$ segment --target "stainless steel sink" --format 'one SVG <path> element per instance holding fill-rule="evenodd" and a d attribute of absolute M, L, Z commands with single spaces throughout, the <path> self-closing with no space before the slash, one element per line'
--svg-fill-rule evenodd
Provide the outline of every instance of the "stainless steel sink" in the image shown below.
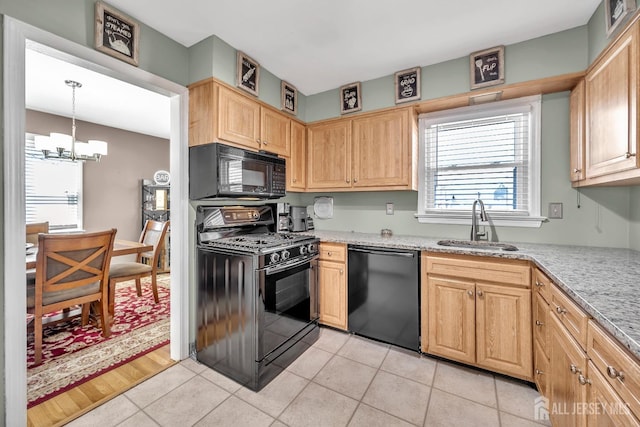
<path fill-rule="evenodd" d="M 509 244 L 494 242 L 482 241 L 460 240 L 441 240 L 436 243 L 441 246 L 458 247 L 464 248 L 481 249 L 494 250 L 513 251 L 517 251 L 518 249 L 516 246 Z"/>

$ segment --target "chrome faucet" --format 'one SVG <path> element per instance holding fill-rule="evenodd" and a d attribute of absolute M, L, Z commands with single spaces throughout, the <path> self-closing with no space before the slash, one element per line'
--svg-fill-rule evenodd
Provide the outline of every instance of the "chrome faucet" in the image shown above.
<path fill-rule="evenodd" d="M 471 233 L 470 240 L 474 241 L 478 241 L 482 237 L 486 236 L 486 232 L 478 232 L 478 226 L 476 214 L 476 206 L 479 202 L 480 206 L 480 221 L 487 221 L 487 213 L 486 215 L 484 204 L 481 199 L 477 199 L 473 202 L 472 209 L 472 218 Z"/>

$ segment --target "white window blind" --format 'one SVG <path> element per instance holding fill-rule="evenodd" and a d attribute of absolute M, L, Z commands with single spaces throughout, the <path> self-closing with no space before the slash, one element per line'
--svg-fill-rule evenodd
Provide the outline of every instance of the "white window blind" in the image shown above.
<path fill-rule="evenodd" d="M 36 149 L 32 135 L 28 135 L 25 142 L 25 185 L 26 219 L 27 223 L 48 221 L 50 230 L 82 229 L 82 211 L 81 207 L 82 185 L 82 162 L 73 162 L 66 160 L 60 160 L 44 159 L 42 152 Z"/>
<path fill-rule="evenodd" d="M 421 179 L 418 217 L 469 218 L 472 205 L 477 198 L 483 200 L 486 210 L 496 218 L 523 217 L 539 218 L 539 96 L 520 100 L 506 101 L 425 115 L 420 117 L 421 143 Z"/>

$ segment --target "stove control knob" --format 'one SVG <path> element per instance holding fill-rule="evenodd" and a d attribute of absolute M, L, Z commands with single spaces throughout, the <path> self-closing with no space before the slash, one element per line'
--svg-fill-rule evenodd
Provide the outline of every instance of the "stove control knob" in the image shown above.
<path fill-rule="evenodd" d="M 281 258 L 283 261 L 288 259 L 290 256 L 290 252 L 285 249 L 281 253 Z"/>
<path fill-rule="evenodd" d="M 309 254 L 310 253 L 315 253 L 317 250 L 317 245 L 314 243 L 312 243 L 307 246 Z"/>
<path fill-rule="evenodd" d="M 280 259 L 280 255 L 277 253 L 272 253 L 270 257 L 270 263 L 272 264 L 277 263 Z"/>
<path fill-rule="evenodd" d="M 306 254 L 308 250 L 306 246 L 305 247 L 304 245 L 299 248 L 300 255 L 304 255 Z"/>

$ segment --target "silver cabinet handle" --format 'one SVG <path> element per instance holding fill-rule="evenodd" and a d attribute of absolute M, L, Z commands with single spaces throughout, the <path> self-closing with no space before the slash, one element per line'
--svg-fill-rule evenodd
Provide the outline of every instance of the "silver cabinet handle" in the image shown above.
<path fill-rule="evenodd" d="M 580 375 L 579 373 L 578 380 L 581 385 L 585 385 L 589 384 L 589 385 L 591 384 L 591 380 L 585 377 L 581 373 Z"/>
<path fill-rule="evenodd" d="M 468 290 L 467 293 L 468 295 L 472 297 L 473 295 L 474 297 L 474 292 L 472 290 Z"/>
<path fill-rule="evenodd" d="M 543 326 L 544 324 L 544 322 L 537 320 L 536 320 L 535 324 L 538 326 Z"/>
<path fill-rule="evenodd" d="M 330 251 L 328 251 L 327 255 L 330 256 L 332 256 L 332 252 Z"/>
<path fill-rule="evenodd" d="M 354 178 L 354 183 L 358 182 L 358 179 L 356 178 Z"/>
<path fill-rule="evenodd" d="M 636 153 L 634 153 L 626 152 L 625 155 L 626 158 L 635 157 L 636 155 Z"/>
<path fill-rule="evenodd" d="M 346 183 L 350 183 L 350 179 L 346 179 Z"/>
<path fill-rule="evenodd" d="M 573 173 L 580 173 L 581 171 L 581 169 L 574 168 L 573 171 Z"/>
<path fill-rule="evenodd" d="M 268 143 L 268 141 L 263 141 L 262 144 L 267 145 Z"/>
<path fill-rule="evenodd" d="M 557 313 L 561 314 L 565 314 L 567 311 L 566 309 L 560 306 L 557 306 L 556 309 Z"/>
<path fill-rule="evenodd" d="M 343 269 L 340 269 L 339 272 L 342 276 L 343 273 Z"/>
<path fill-rule="evenodd" d="M 537 369 L 535 371 L 536 375 L 543 375 L 544 373 L 544 371 Z"/>
<path fill-rule="evenodd" d="M 292 180 L 294 183 L 298 181 L 297 180 L 296 178 L 292 178 L 294 179 Z"/>
<path fill-rule="evenodd" d="M 261 142 L 261 140 L 260 139 L 256 139 L 256 141 L 259 145 Z"/>
<path fill-rule="evenodd" d="M 483 291 L 479 290 L 478 292 L 477 290 L 477 294 L 479 297 L 483 297 Z"/>
<path fill-rule="evenodd" d="M 542 287 L 546 285 L 542 282 L 536 280 L 535 285 L 538 287 Z"/>
<path fill-rule="evenodd" d="M 625 376 L 624 372 L 616 370 L 613 366 L 607 366 L 607 373 L 609 377 L 613 379 L 617 379 L 621 382 L 624 382 Z"/>
<path fill-rule="evenodd" d="M 572 374 L 580 373 L 581 371 L 576 365 L 572 364 L 570 364 L 569 369 Z"/>

